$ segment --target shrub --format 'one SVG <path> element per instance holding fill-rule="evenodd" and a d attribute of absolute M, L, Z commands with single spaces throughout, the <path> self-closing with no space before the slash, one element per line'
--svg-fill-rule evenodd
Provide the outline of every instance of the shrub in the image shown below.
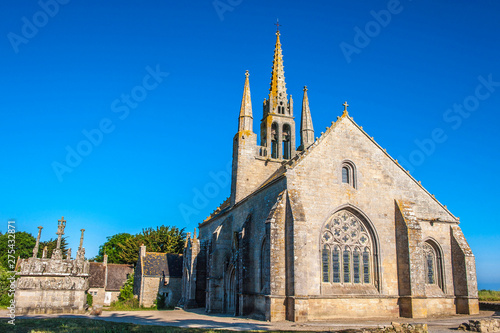
<path fill-rule="evenodd" d="M 164 293 L 158 293 L 157 296 L 155 303 L 157 309 L 165 309 L 166 307 L 166 295 L 165 297 Z"/>
<path fill-rule="evenodd" d="M 120 293 L 118 297 L 118 300 L 123 302 L 134 298 L 133 292 L 134 278 L 133 274 L 130 274 L 124 285 L 120 290 Z"/>
<path fill-rule="evenodd" d="M 93 295 L 89 293 L 87 293 L 87 305 L 90 307 L 92 307 L 93 303 Z"/>

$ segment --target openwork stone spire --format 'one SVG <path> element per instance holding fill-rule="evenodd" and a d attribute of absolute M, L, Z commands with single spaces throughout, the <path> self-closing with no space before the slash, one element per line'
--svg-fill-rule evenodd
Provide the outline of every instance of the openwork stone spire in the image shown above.
<path fill-rule="evenodd" d="M 250 90 L 249 77 L 249 73 L 247 70 L 245 74 L 246 77 L 244 86 L 244 90 L 241 105 L 239 119 L 239 124 L 238 131 L 253 131 L 253 123 L 252 108 Z"/>
<path fill-rule="evenodd" d="M 270 112 L 273 112 L 276 106 L 282 101 L 286 105 L 287 98 L 286 91 L 286 86 L 285 81 L 283 59 L 281 46 L 280 39 L 280 34 L 279 29 L 276 33 L 277 38 L 275 46 L 272 71 L 271 83 L 269 96 L 270 108 Z"/>
<path fill-rule="evenodd" d="M 312 144 L 314 143 L 314 132 L 312 120 L 310 111 L 308 97 L 307 92 L 307 88 L 305 85 L 303 91 L 304 91 L 302 107 L 301 124 L 300 128 L 301 138 L 301 147 L 305 150 Z"/>

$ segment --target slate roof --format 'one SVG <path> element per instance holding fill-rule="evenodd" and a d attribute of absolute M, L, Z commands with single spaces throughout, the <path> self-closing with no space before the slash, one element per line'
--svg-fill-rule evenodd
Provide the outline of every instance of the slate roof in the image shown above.
<path fill-rule="evenodd" d="M 155 276 L 162 277 L 164 273 L 166 277 L 182 277 L 182 268 L 183 260 L 182 255 L 178 254 L 172 254 L 152 252 L 146 252 L 145 256 L 141 261 L 142 267 L 142 271 L 144 276 Z"/>
<path fill-rule="evenodd" d="M 107 264 L 107 286 L 105 285 L 106 281 L 106 268 L 103 263 L 95 262 L 90 262 L 89 277 L 89 288 L 107 288 L 104 290 L 115 291 L 119 291 L 124 284 L 127 279 L 127 274 L 133 274 L 133 265 L 121 264 Z"/>
<path fill-rule="evenodd" d="M 90 288 L 104 288 L 105 286 L 105 267 L 103 263 L 95 262 L 90 262 L 89 275 L 89 280 L 88 278 Z"/>
<path fill-rule="evenodd" d="M 128 275 L 133 275 L 133 265 L 121 264 L 108 264 L 108 270 L 107 274 L 108 274 L 106 290 L 113 291 L 118 291 L 122 288 L 125 283 L 127 279 Z"/>

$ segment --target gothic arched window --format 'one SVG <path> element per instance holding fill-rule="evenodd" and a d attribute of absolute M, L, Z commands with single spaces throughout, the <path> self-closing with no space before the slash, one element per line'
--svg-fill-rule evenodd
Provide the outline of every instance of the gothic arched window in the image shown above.
<path fill-rule="evenodd" d="M 425 270 L 425 283 L 428 285 L 436 285 L 443 290 L 443 282 L 441 257 L 439 249 L 432 241 L 425 241 L 423 247 L 424 260 Z"/>
<path fill-rule="evenodd" d="M 356 188 L 356 172 L 355 167 L 353 163 L 349 161 L 343 161 L 341 169 L 341 173 L 342 183 L 348 184 L 355 188 Z"/>
<path fill-rule="evenodd" d="M 375 262 L 373 255 L 375 249 L 371 234 L 367 226 L 363 223 L 359 217 L 347 210 L 341 210 L 333 215 L 323 227 L 321 241 L 322 281 L 326 282 L 346 284 L 373 284 L 374 279 L 372 276 L 374 273 L 372 268 Z"/>

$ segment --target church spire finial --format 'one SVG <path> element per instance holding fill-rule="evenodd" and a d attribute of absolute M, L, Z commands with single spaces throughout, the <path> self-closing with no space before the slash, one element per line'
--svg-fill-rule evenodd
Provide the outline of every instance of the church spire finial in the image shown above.
<path fill-rule="evenodd" d="M 273 60 L 272 74 L 271 81 L 269 98 L 270 106 L 270 112 L 273 113 L 277 111 L 277 113 L 285 113 L 283 112 L 288 101 L 287 102 L 286 86 L 285 81 L 283 59 L 280 38 L 279 26 L 281 26 L 278 21 L 276 24 L 278 28 L 276 35 L 276 41 Z M 275 110 L 276 106 L 283 106 L 283 110 Z"/>
<path fill-rule="evenodd" d="M 239 132 L 244 131 L 248 131 L 253 132 L 253 121 L 252 110 L 250 90 L 249 77 L 249 71 L 247 70 L 245 74 L 245 79 L 244 90 L 241 105 L 239 119 L 239 125 L 238 130 Z"/>
<path fill-rule="evenodd" d="M 307 149 L 310 145 L 314 143 L 314 132 L 312 120 L 310 111 L 308 98 L 307 91 L 308 91 L 307 86 L 304 86 L 303 92 L 304 91 L 302 107 L 301 124 L 300 128 L 301 138 L 301 146 L 303 150 Z"/>

